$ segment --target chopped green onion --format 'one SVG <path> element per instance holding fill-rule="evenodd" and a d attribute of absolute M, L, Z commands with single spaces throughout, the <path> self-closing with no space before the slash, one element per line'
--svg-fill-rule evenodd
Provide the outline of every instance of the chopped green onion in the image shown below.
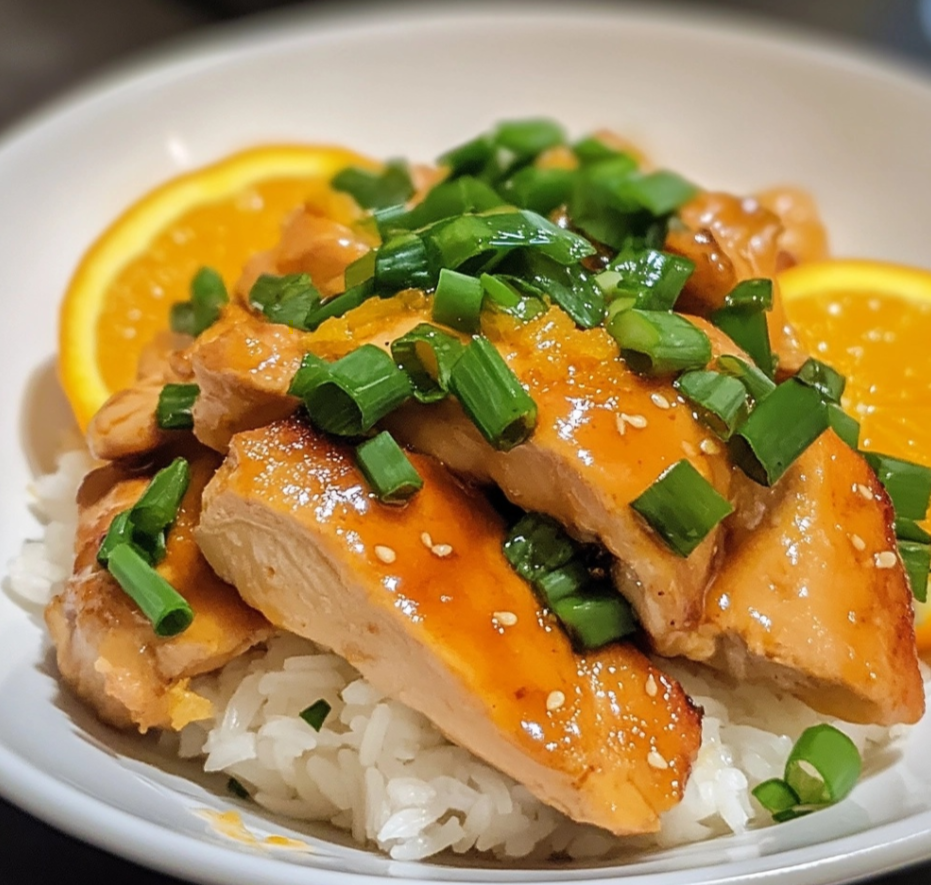
<path fill-rule="evenodd" d="M 438 158 L 438 163 L 449 168 L 451 179 L 462 175 L 476 173 L 483 169 L 495 149 L 494 136 L 490 133 L 481 135 L 450 150 Z"/>
<path fill-rule="evenodd" d="M 801 367 L 795 377 L 801 382 L 817 389 L 828 402 L 839 404 L 846 385 L 845 377 L 828 365 L 813 358 L 809 358 Z"/>
<path fill-rule="evenodd" d="M 390 504 L 402 503 L 407 500 L 423 487 L 423 481 L 416 469 L 388 431 L 384 431 L 357 446 L 355 454 L 357 465 L 380 501 Z"/>
<path fill-rule="evenodd" d="M 927 591 L 929 576 L 931 569 L 931 547 L 926 543 L 904 540 L 898 540 L 899 553 L 908 576 L 913 595 L 916 600 L 923 603 L 927 601 Z"/>
<path fill-rule="evenodd" d="M 606 325 L 607 330 L 617 342 L 621 350 L 621 355 L 636 373 L 654 376 L 674 374 L 680 371 L 705 367 L 712 356 L 711 344 L 706 334 L 679 314 L 631 309 L 621 312 L 610 318 Z"/>
<path fill-rule="evenodd" d="M 696 548 L 720 521 L 733 512 L 733 506 L 684 458 L 665 470 L 630 506 L 657 532 L 669 548 L 679 556 L 686 557 Z"/>
<path fill-rule="evenodd" d="M 304 327 L 308 331 L 314 331 L 327 319 L 341 316 L 358 306 L 376 294 L 373 280 L 369 279 L 336 296 L 320 302 L 312 308 L 305 319 Z"/>
<path fill-rule="evenodd" d="M 190 482 L 190 466 L 184 458 L 178 457 L 170 465 L 157 472 L 139 499 L 129 512 L 129 519 L 137 533 L 154 536 L 167 530 L 175 522 L 181 502 Z"/>
<path fill-rule="evenodd" d="M 166 430 L 193 429 L 193 407 L 199 392 L 199 386 L 195 384 L 166 384 L 160 392 L 156 411 L 156 420 L 159 427 Z"/>
<path fill-rule="evenodd" d="M 464 176 L 448 181 L 442 182 L 431 189 L 421 203 L 407 211 L 402 207 L 393 207 L 376 215 L 380 231 L 416 230 L 445 219 L 468 213 L 482 212 L 505 204 L 501 197 L 486 183 L 471 176 Z"/>
<path fill-rule="evenodd" d="M 546 215 L 554 209 L 566 203 L 571 195 L 576 174 L 573 170 L 554 168 L 543 169 L 527 166 L 519 171 L 501 184 L 498 191 L 510 203 L 521 208 L 529 209 L 542 215 Z"/>
<path fill-rule="evenodd" d="M 332 708 L 330 704 L 324 699 L 319 699 L 299 713 L 301 719 L 305 721 L 310 727 L 319 732 L 323 725 Z"/>
<path fill-rule="evenodd" d="M 819 724 L 804 731 L 789 754 L 785 769 L 785 782 L 797 794 L 802 805 L 824 805 L 836 803 L 848 795 L 860 776 L 862 765 L 860 754 L 850 738 L 842 732 L 828 724 Z"/>
<path fill-rule="evenodd" d="M 425 403 L 435 402 L 445 397 L 449 389 L 449 377 L 453 366 L 463 351 L 463 345 L 457 338 L 427 323 L 422 323 L 391 343 L 391 353 L 398 366 L 408 374 L 416 400 Z"/>
<path fill-rule="evenodd" d="M 646 210 L 655 216 L 666 215 L 678 209 L 698 194 L 698 188 L 677 174 L 666 170 L 659 170 L 652 173 L 632 175 L 622 186 L 618 195 L 622 201 L 631 204 L 633 208 Z"/>
<path fill-rule="evenodd" d="M 529 162 L 545 150 L 565 143 L 565 132 L 558 123 L 547 119 L 526 119 L 515 121 L 506 121 L 499 124 L 495 134 L 496 143 L 510 151 L 523 161 Z"/>
<path fill-rule="evenodd" d="M 859 442 L 860 424 L 854 418 L 850 416 L 837 404 L 830 402 L 826 405 L 829 425 L 834 431 L 850 448 L 857 450 Z"/>
<path fill-rule="evenodd" d="M 772 306 L 772 281 L 768 279 L 751 279 L 739 283 L 726 297 L 724 306 L 710 315 L 711 322 L 747 353 L 764 373 L 771 379 L 774 373 L 774 364 L 765 312 Z"/>
<path fill-rule="evenodd" d="M 433 320 L 454 329 L 471 334 L 478 332 L 480 327 L 480 314 L 485 291 L 479 279 L 445 268 L 440 273 L 433 299 L 432 312 Z"/>
<path fill-rule="evenodd" d="M 375 288 L 382 292 L 391 293 L 410 288 L 428 289 L 434 285 L 437 273 L 434 262 L 430 260 L 425 242 L 418 234 L 404 233 L 395 236 L 385 242 L 377 251 L 375 258 L 374 280 Z"/>
<path fill-rule="evenodd" d="M 544 292 L 569 315 L 580 328 L 587 329 L 600 325 L 605 319 L 605 298 L 593 275 L 578 264 L 564 266 L 548 257 L 535 251 L 529 251 L 524 255 L 525 271 L 524 276 L 537 288 Z"/>
<path fill-rule="evenodd" d="M 376 250 L 369 250 L 347 266 L 344 272 L 344 288 L 349 289 L 361 285 L 374 276 L 375 270 L 375 264 Z"/>
<path fill-rule="evenodd" d="M 455 269 L 472 259 L 490 252 L 506 253 L 515 249 L 533 249 L 564 265 L 573 264 L 593 254 L 596 250 L 585 238 L 569 230 L 561 228 L 536 213 L 526 210 L 509 210 L 493 209 L 479 214 L 465 215 L 439 222 L 420 233 L 431 255 L 435 255 L 437 266 Z"/>
<path fill-rule="evenodd" d="M 450 389 L 458 398 L 463 409 L 482 435 L 494 448 L 506 451 L 523 442 L 531 435 L 536 424 L 537 412 L 536 404 L 492 344 L 486 338 L 475 338 L 469 344 L 453 367 L 450 376 Z"/>
<path fill-rule="evenodd" d="M 609 146 L 602 140 L 594 136 L 588 136 L 578 141 L 573 147 L 573 151 L 581 164 L 587 164 L 616 157 L 621 154 L 628 156 L 623 152 Z"/>
<path fill-rule="evenodd" d="M 600 161 L 585 165 L 577 174 L 575 186 L 569 202 L 569 213 L 575 226 L 597 241 L 617 249 L 622 249 L 629 238 L 640 233 L 650 221 L 649 216 L 644 220 L 643 213 L 630 214 L 628 205 L 619 199 L 618 195 L 624 185 L 637 170 L 637 163 L 631 156 L 621 153 Z"/>
<path fill-rule="evenodd" d="M 355 167 L 344 169 L 332 178 L 331 185 L 336 190 L 349 193 L 362 208 L 370 209 L 386 207 L 405 202 L 413 195 L 414 189 L 406 162 L 399 160 L 387 162 L 382 172 L 378 173 Z"/>
<path fill-rule="evenodd" d="M 927 514 L 931 492 L 931 469 L 908 461 L 873 452 L 863 452 L 864 456 L 886 489 L 895 507 L 896 516 L 916 520 L 923 520 Z"/>
<path fill-rule="evenodd" d="M 759 403 L 776 389 L 776 384 L 756 366 L 738 357 L 730 355 L 722 355 L 715 361 L 715 368 L 725 374 L 740 380 L 755 403 Z"/>
<path fill-rule="evenodd" d="M 773 778 L 761 783 L 751 791 L 753 795 L 767 811 L 775 815 L 789 810 L 799 805 L 800 801 L 798 796 L 792 788 L 783 780 L 779 778 Z"/>
<path fill-rule="evenodd" d="M 358 436 L 368 431 L 376 422 L 399 406 L 412 395 L 411 384 L 406 374 L 397 367 L 389 355 L 372 344 L 365 344 L 341 359 L 329 365 L 326 373 L 321 371 L 319 364 L 311 364 L 305 367 L 306 373 L 292 380 L 292 389 L 299 389 L 307 411 L 313 423 L 324 431 L 343 436 Z"/>
<path fill-rule="evenodd" d="M 573 559 L 564 565 L 544 572 L 532 582 L 535 588 L 551 608 L 558 602 L 567 597 L 580 594 L 592 581 L 591 573 L 579 559 Z"/>
<path fill-rule="evenodd" d="M 768 486 L 774 485 L 791 465 L 828 427 L 827 408 L 819 392 L 790 378 L 775 388 L 762 402 L 758 402 L 748 418 L 738 429 L 730 441 L 730 451 L 733 462 L 748 476 L 757 483 Z"/>
<path fill-rule="evenodd" d="M 133 543 L 133 526 L 130 520 L 130 510 L 124 510 L 116 515 L 112 520 L 109 528 L 98 550 L 97 561 L 101 566 L 106 567 L 112 550 L 121 545 Z"/>
<path fill-rule="evenodd" d="M 108 569 L 122 588 L 134 601 L 152 624 L 156 635 L 164 637 L 175 636 L 188 628 L 193 620 L 193 611 L 184 598 L 129 544 L 121 544 L 113 548 L 108 557 Z"/>
<path fill-rule="evenodd" d="M 293 328 L 306 329 L 306 320 L 309 314 L 319 303 L 321 299 L 320 293 L 313 284 L 309 275 L 305 273 L 298 273 L 281 276 L 261 274 L 251 288 L 248 296 L 250 305 L 264 314 L 271 322 L 287 325 Z"/>
<path fill-rule="evenodd" d="M 609 271 L 617 274 L 611 295 L 633 296 L 637 299 L 634 305 L 637 309 L 663 311 L 672 310 L 682 290 L 695 268 L 694 262 L 687 258 L 653 249 L 635 252 L 624 251 L 609 264 Z"/>
<path fill-rule="evenodd" d="M 513 275 L 494 275 L 485 273 L 479 278 L 486 296 L 482 306 L 504 312 L 526 322 L 545 312 L 547 308 L 540 291 L 535 285 Z"/>
<path fill-rule="evenodd" d="M 227 290 L 221 276 L 213 268 L 203 267 L 197 271 L 190 284 L 191 297 L 189 301 L 172 304 L 170 311 L 170 326 L 173 331 L 194 336 L 198 336 L 218 319 L 222 308 L 229 300 Z"/>
<path fill-rule="evenodd" d="M 695 370 L 682 374 L 674 383 L 675 388 L 695 406 L 699 419 L 710 428 L 722 439 L 728 440 L 738 425 L 747 419 L 748 413 L 748 395 L 745 387 L 740 381 L 727 375 L 705 370 Z"/>
<path fill-rule="evenodd" d="M 927 532 L 914 521 L 910 519 L 902 517 L 896 517 L 895 522 L 895 528 L 896 536 L 899 540 L 910 541 L 922 544 L 931 544 L 931 535 Z"/>
<path fill-rule="evenodd" d="M 583 595 L 569 595 L 555 601 L 552 606 L 553 611 L 577 645 L 586 650 L 596 649 L 636 632 L 638 626 L 629 603 L 612 587 L 600 587 L 598 593 L 591 588 Z"/>
<path fill-rule="evenodd" d="M 328 379 L 330 363 L 312 353 L 306 353 L 303 357 L 299 368 L 291 380 L 287 393 L 303 400 L 316 386 Z"/>
<path fill-rule="evenodd" d="M 527 581 L 537 583 L 546 575 L 566 566 L 576 554 L 576 545 L 556 520 L 543 514 L 530 512 L 524 515 L 511 530 L 503 545 L 504 554 L 513 569 Z"/>
<path fill-rule="evenodd" d="M 227 789 L 231 794 L 237 798 L 244 800 L 250 799 L 251 795 L 244 785 L 235 777 L 230 777 L 227 782 Z"/>

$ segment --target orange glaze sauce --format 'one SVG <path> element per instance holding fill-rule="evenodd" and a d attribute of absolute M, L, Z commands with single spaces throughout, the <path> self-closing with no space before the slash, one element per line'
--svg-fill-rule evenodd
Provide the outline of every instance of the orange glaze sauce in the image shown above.
<path fill-rule="evenodd" d="M 230 290 L 239 277 L 246 261 L 256 252 L 273 247 L 280 239 L 282 225 L 292 211 L 304 204 L 337 221 L 348 223 L 356 214 L 353 201 L 347 195 L 336 193 L 320 178 L 289 177 L 263 181 L 234 196 L 196 206 L 172 222 L 118 273 L 96 323 L 101 352 L 108 354 L 100 369 L 110 389 L 117 390 L 130 385 L 135 377 L 138 347 L 125 347 L 126 340 L 149 340 L 167 328 L 170 304 L 190 298 L 190 281 L 200 267 L 211 266 L 219 272 Z"/>
<path fill-rule="evenodd" d="M 236 488 L 263 501 L 266 506 L 306 525 L 323 546 L 334 545 L 338 562 L 350 562 L 354 581 L 369 594 L 369 605 L 386 613 L 417 641 L 430 647 L 463 682 L 488 716 L 532 758 L 582 784 L 595 767 L 622 789 L 632 779 L 654 809 L 668 808 L 677 801 L 700 736 L 695 715 L 681 690 L 630 645 L 618 645 L 579 657 L 502 555 L 503 523 L 482 497 L 460 485 L 436 460 L 411 454 L 425 487 L 403 507 L 384 506 L 372 497 L 348 450 L 325 439 L 295 418 L 238 436 L 233 443 Z M 359 629 L 377 631 L 382 618 L 367 614 L 368 605 L 359 611 Z M 662 770 L 646 762 L 651 750 L 658 752 L 669 767 Z M 547 709 L 554 691 L 566 699 L 556 709 Z M 659 688 L 651 696 L 647 683 L 651 676 Z"/>

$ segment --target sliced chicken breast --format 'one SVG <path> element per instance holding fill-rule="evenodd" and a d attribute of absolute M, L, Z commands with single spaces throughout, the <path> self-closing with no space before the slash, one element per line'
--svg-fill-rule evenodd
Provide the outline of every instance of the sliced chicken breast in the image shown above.
<path fill-rule="evenodd" d="M 614 645 L 589 654 L 575 655 L 568 640 L 502 555 L 504 525 L 483 498 L 463 487 L 433 459 L 412 455 L 425 487 L 404 507 L 383 506 L 369 493 L 347 447 L 332 443 L 296 417 L 233 437 L 227 460 L 207 487 L 198 540 L 211 565 L 276 625 L 321 643 L 348 659 L 377 687 L 425 714 L 449 737 L 526 785 L 535 795 L 574 818 L 623 834 L 657 830 L 660 813 L 678 802 L 700 741 L 700 715 L 679 687 L 630 645 Z"/>
<path fill-rule="evenodd" d="M 201 491 L 220 460 L 214 453 L 202 453 L 193 463 L 192 480 L 167 543 L 167 554 L 157 569 L 189 602 L 196 616 L 187 631 L 170 639 L 157 637 L 147 619 L 96 559 L 97 550 L 114 516 L 135 504 L 155 470 L 135 475 L 112 466 L 98 469 L 87 476 L 77 497 L 80 511 L 74 571 L 63 592 L 49 603 L 45 616 L 56 649 L 58 668 L 68 685 L 109 724 L 144 732 L 151 728 L 180 728 L 189 722 L 212 715 L 211 704 L 188 688 L 191 677 L 214 670 L 270 635 L 271 627 L 261 615 L 247 607 L 233 587 L 218 579 L 201 555 L 192 534 L 199 517 Z"/>

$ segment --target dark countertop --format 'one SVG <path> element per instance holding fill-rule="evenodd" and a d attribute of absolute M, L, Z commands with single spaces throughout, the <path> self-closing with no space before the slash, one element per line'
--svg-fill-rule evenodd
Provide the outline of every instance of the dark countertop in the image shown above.
<path fill-rule="evenodd" d="M 139 50 L 217 22 L 277 5 L 274 0 L 0 0 L 0 129 L 95 72 Z M 53 881 L 131 883 L 138 885 L 184 885 L 178 880 L 151 872 L 66 836 L 0 799 L 0 882 L 11 885 L 36 885 Z M 894 51 L 926 63 L 931 72 L 931 0 L 818 0 L 719 0 L 708 5 L 755 12 L 804 25 L 814 31 L 844 36 L 882 49 Z M 887 885 L 923 885 L 931 879 L 931 863 L 872 880 Z"/>

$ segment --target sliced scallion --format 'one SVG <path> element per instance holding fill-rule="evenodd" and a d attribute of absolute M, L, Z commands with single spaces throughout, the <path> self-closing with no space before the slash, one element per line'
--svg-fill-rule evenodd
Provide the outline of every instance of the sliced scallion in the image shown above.
<path fill-rule="evenodd" d="M 524 257 L 525 271 L 522 275 L 537 288 L 544 292 L 569 315 L 580 328 L 587 329 L 600 325 L 605 319 L 605 301 L 604 294 L 595 279 L 595 275 L 586 270 L 579 264 L 565 266 L 546 256 L 535 251 L 528 251 Z"/>
<path fill-rule="evenodd" d="M 156 422 L 161 429 L 174 430 L 184 430 L 193 428 L 193 407 L 199 392 L 199 386 L 195 384 L 166 384 L 160 392 L 156 410 Z"/>
<path fill-rule="evenodd" d="M 151 623 L 156 635 L 164 637 L 174 636 L 189 628 L 194 616 L 192 609 L 185 599 L 129 544 L 121 544 L 113 548 L 108 557 L 108 569 L 127 595 L 131 597 Z"/>
<path fill-rule="evenodd" d="M 733 508 L 698 471 L 684 458 L 665 470 L 630 506 L 653 528 L 671 550 L 679 556 L 687 557 L 724 518 L 733 512 Z"/>
<path fill-rule="evenodd" d="M 551 607 L 564 598 L 580 594 L 592 581 L 590 572 L 580 560 L 574 559 L 564 565 L 545 572 L 533 580 L 534 587 L 546 602 Z"/>
<path fill-rule="evenodd" d="M 620 199 L 629 203 L 636 208 L 643 209 L 655 216 L 666 215 L 676 210 L 697 195 L 698 188 L 677 174 L 667 170 L 659 170 L 651 173 L 633 175 L 623 185 L 619 193 Z"/>
<path fill-rule="evenodd" d="M 350 194 L 362 208 L 370 209 L 386 207 L 405 202 L 412 196 L 414 189 L 406 162 L 399 160 L 395 160 L 387 163 L 381 172 L 374 172 L 356 167 L 344 169 L 332 178 L 331 185 L 335 190 L 342 191 Z"/>
<path fill-rule="evenodd" d="M 488 184 L 471 176 L 462 176 L 449 181 L 441 182 L 430 190 L 422 201 L 410 210 L 396 211 L 397 207 L 376 214 L 379 229 L 383 231 L 408 230 L 413 231 L 445 219 L 468 213 L 482 212 L 505 204 L 501 197 Z"/>
<path fill-rule="evenodd" d="M 576 173 L 572 170 L 553 168 L 544 169 L 528 166 L 516 173 L 500 185 L 499 192 L 511 204 L 545 215 L 567 202 L 572 192 Z"/>
<path fill-rule="evenodd" d="M 628 602 L 613 588 L 605 586 L 595 591 L 590 587 L 584 594 L 563 596 L 552 604 L 552 610 L 577 645 L 586 650 L 596 649 L 637 632 L 638 625 Z"/>
<path fill-rule="evenodd" d="M 450 375 L 449 388 L 458 398 L 463 409 L 482 435 L 494 448 L 506 451 L 523 442 L 531 435 L 536 424 L 537 412 L 536 404 L 495 348 L 487 339 L 480 337 L 472 340 L 453 367 Z"/>
<path fill-rule="evenodd" d="M 923 544 L 931 544 L 931 535 L 920 526 L 913 520 L 906 518 L 897 516 L 895 520 L 895 527 L 896 537 L 901 540 L 907 541 L 911 541 Z"/>
<path fill-rule="evenodd" d="M 860 424 L 854 418 L 850 416 L 837 404 L 830 401 L 827 405 L 827 410 L 829 425 L 840 438 L 851 448 L 856 450 L 859 444 Z"/>
<path fill-rule="evenodd" d="M 265 315 L 271 322 L 283 324 L 298 329 L 307 329 L 306 320 L 309 313 L 320 303 L 321 297 L 319 292 L 313 284 L 309 275 L 305 273 L 298 273 L 281 276 L 261 274 L 251 288 L 249 294 L 249 303 Z"/>
<path fill-rule="evenodd" d="M 344 272 L 344 288 L 349 289 L 362 284 L 374 277 L 376 250 L 369 250 L 347 266 Z"/>
<path fill-rule="evenodd" d="M 715 367 L 718 371 L 738 379 L 745 387 L 752 400 L 756 403 L 760 402 L 776 389 L 776 384 L 756 366 L 738 357 L 731 355 L 721 355 L 715 362 Z"/>
<path fill-rule="evenodd" d="M 503 547 L 504 554 L 514 570 L 529 582 L 535 583 L 548 574 L 566 566 L 575 555 L 576 546 L 557 520 L 543 514 L 530 512 L 524 515 L 510 531 Z"/>
<path fill-rule="evenodd" d="M 320 731 L 324 723 L 332 708 L 330 704 L 324 699 L 319 699 L 307 707 L 299 714 L 301 719 L 317 732 Z"/>
<path fill-rule="evenodd" d="M 136 533 L 154 536 L 167 530 L 175 521 L 184 495 L 190 482 L 191 473 L 189 463 L 182 457 L 173 460 L 171 464 L 157 472 L 139 499 L 129 512 L 129 519 Z"/>
<path fill-rule="evenodd" d="M 98 550 L 97 560 L 100 565 L 106 567 L 112 550 L 121 545 L 133 543 L 133 526 L 130 520 L 129 510 L 124 510 L 116 515 L 112 520 L 108 530 Z"/>
<path fill-rule="evenodd" d="M 176 332 L 197 336 L 218 320 L 222 307 L 230 300 L 222 278 L 217 271 L 207 266 L 199 269 L 192 279 L 190 286 L 191 297 L 189 301 L 176 303 L 171 306 L 169 319 L 171 329 Z"/>
<path fill-rule="evenodd" d="M 444 267 L 440 272 L 433 299 L 432 310 L 432 317 L 435 322 L 466 333 L 473 334 L 479 332 L 481 307 L 484 296 L 484 289 L 479 279 Z"/>
<path fill-rule="evenodd" d="M 662 311 L 672 310 L 682 290 L 695 268 L 694 262 L 687 258 L 653 249 L 641 251 L 624 251 L 609 264 L 609 271 L 617 274 L 611 295 L 635 296 L 635 306 L 640 309 Z"/>
<path fill-rule="evenodd" d="M 799 797 L 791 787 L 783 780 L 779 778 L 773 778 L 761 783 L 751 791 L 753 795 L 767 811 L 775 815 L 789 810 L 800 804 Z"/>
<path fill-rule="evenodd" d="M 392 237 L 380 246 L 375 256 L 374 285 L 377 290 L 384 293 L 392 293 L 405 289 L 412 288 L 429 289 L 436 283 L 437 267 L 430 259 L 425 242 L 420 236 L 414 233 L 404 233 Z"/>
<path fill-rule="evenodd" d="M 514 275 L 494 275 L 485 273 L 481 275 L 480 279 L 485 295 L 483 307 L 504 312 L 526 322 L 543 313 L 548 309 L 540 291 L 534 284 Z"/>
<path fill-rule="evenodd" d="M 849 737 L 831 725 L 821 724 L 808 728 L 803 732 L 790 753 L 785 768 L 785 782 L 798 795 L 801 805 L 826 805 L 838 802 L 849 794 L 859 777 L 862 769 L 862 760 L 856 747 Z"/>
<path fill-rule="evenodd" d="M 603 141 L 595 136 L 586 136 L 573 145 L 573 151 L 580 162 L 586 164 L 613 158 L 623 152 L 609 146 Z"/>
<path fill-rule="evenodd" d="M 711 322 L 747 353 L 764 373 L 771 378 L 774 372 L 774 364 L 765 312 L 772 306 L 772 281 L 768 279 L 751 279 L 739 283 L 726 297 L 724 306 L 710 315 Z"/>
<path fill-rule="evenodd" d="M 745 387 L 739 380 L 717 372 L 702 370 L 694 370 L 681 374 L 674 383 L 674 387 L 695 407 L 699 419 L 710 428 L 722 439 L 728 440 L 738 425 L 747 419 L 748 413 L 748 395 Z"/>
<path fill-rule="evenodd" d="M 916 600 L 923 603 L 927 601 L 927 591 L 929 576 L 931 569 L 931 547 L 926 543 L 904 540 L 898 540 L 898 549 L 907 574 L 912 592 Z"/>
<path fill-rule="evenodd" d="M 819 392 L 790 378 L 775 388 L 764 400 L 758 402 L 748 418 L 736 431 L 729 443 L 732 460 L 748 476 L 759 484 L 769 486 L 774 485 L 791 465 L 828 427 L 827 408 Z"/>
<path fill-rule="evenodd" d="M 801 382 L 817 389 L 828 402 L 839 404 L 846 385 L 846 378 L 829 365 L 810 357 L 801 367 L 795 377 Z"/>
<path fill-rule="evenodd" d="M 634 371 L 640 374 L 655 376 L 667 375 L 690 369 L 704 368 L 712 357 L 711 344 L 706 334 L 682 316 L 674 313 L 629 309 L 621 312 L 610 318 L 606 325 L 607 330 L 616 340 L 621 350 L 621 355 Z"/>
<path fill-rule="evenodd" d="M 326 374 L 320 371 L 319 366 L 310 369 L 299 382 L 292 381 L 292 388 L 299 383 L 302 398 L 312 422 L 324 431 L 343 436 L 357 436 L 366 432 L 379 420 L 399 406 L 413 394 L 408 375 L 396 366 L 391 356 L 372 344 L 365 344 L 330 365 Z"/>
<path fill-rule="evenodd" d="M 415 398 L 424 403 L 434 402 L 445 397 L 449 389 L 449 377 L 453 366 L 462 353 L 463 345 L 457 338 L 427 323 L 422 323 L 391 343 L 391 353 L 397 365 L 407 373 L 411 381 Z"/>
<path fill-rule="evenodd" d="M 292 396 L 302 399 L 318 385 L 327 379 L 329 374 L 329 363 L 312 353 L 306 353 L 302 359 L 301 365 L 291 380 L 287 393 Z"/>
<path fill-rule="evenodd" d="M 360 444 L 355 451 L 356 461 L 366 480 L 380 501 L 389 504 L 399 504 L 407 500 L 423 487 L 423 480 L 407 456 L 388 431 L 383 431 L 371 439 Z"/>
<path fill-rule="evenodd" d="M 895 508 L 896 516 L 916 520 L 925 520 L 931 498 L 931 468 L 875 452 L 863 452 L 864 456 L 889 494 Z"/>
<path fill-rule="evenodd" d="M 318 303 L 310 310 L 305 319 L 304 326 L 307 331 L 314 331 L 327 319 L 341 316 L 358 306 L 376 294 L 373 279 L 369 279 L 340 294 Z"/>

